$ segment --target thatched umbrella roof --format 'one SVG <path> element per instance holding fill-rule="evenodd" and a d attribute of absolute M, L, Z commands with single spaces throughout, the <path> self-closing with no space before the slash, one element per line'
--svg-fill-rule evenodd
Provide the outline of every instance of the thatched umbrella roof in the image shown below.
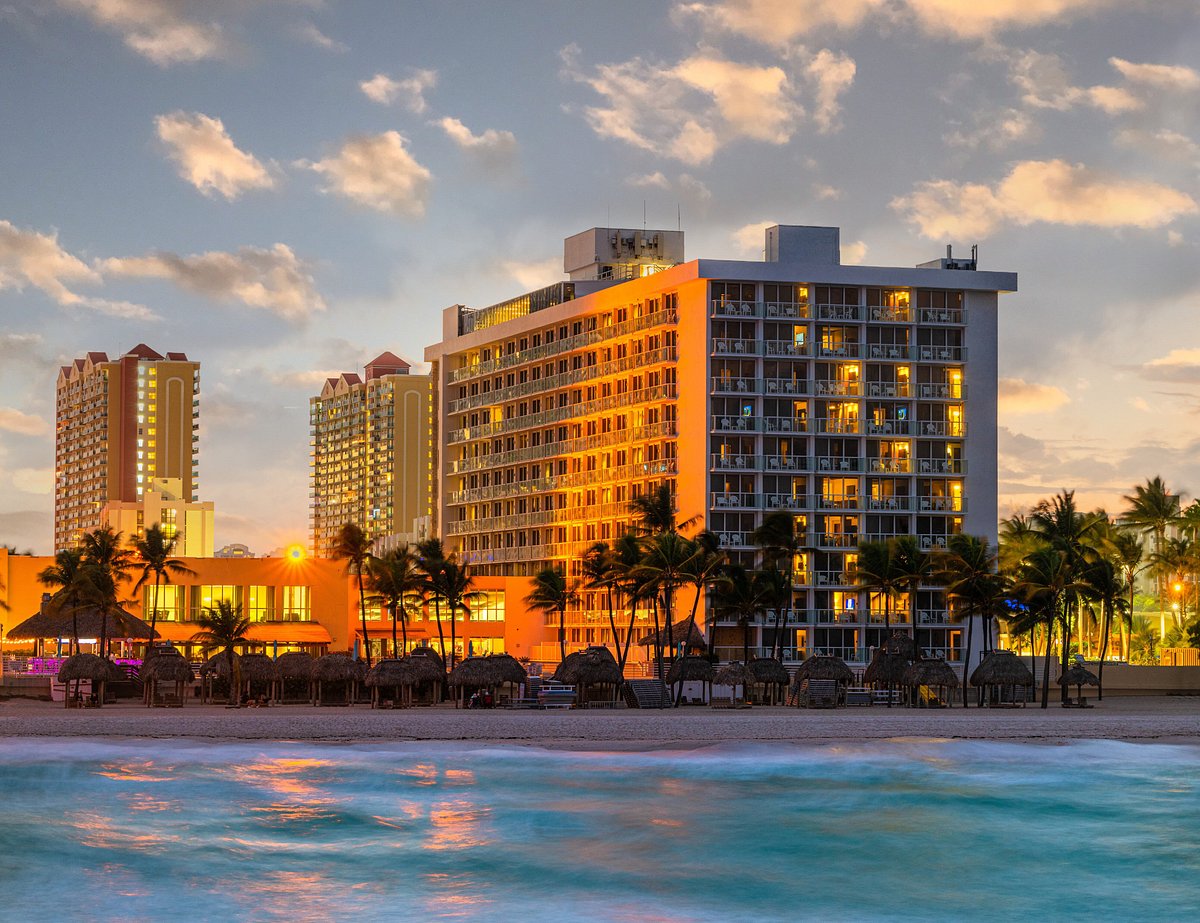
<path fill-rule="evenodd" d="M 366 673 L 365 684 L 372 687 L 392 687 L 414 685 L 421 680 L 416 676 L 418 671 L 411 660 L 403 659 L 386 659 L 378 662 Z"/>
<path fill-rule="evenodd" d="M 516 659 L 506 653 L 481 657 L 470 657 L 457 664 L 450 674 L 449 683 L 453 686 L 468 686 L 485 687 L 503 684 L 524 682 L 527 677 L 526 671 Z"/>
<path fill-rule="evenodd" d="M 891 637 L 886 640 L 881 647 L 887 654 L 902 657 L 906 660 L 916 660 L 916 646 L 912 637 L 901 631 L 894 631 Z"/>
<path fill-rule="evenodd" d="M 434 648 L 427 646 L 413 648 L 409 653 L 409 657 L 430 659 L 436 664 L 441 672 L 445 673 L 445 663 L 444 659 Z"/>
<path fill-rule="evenodd" d="M 241 661 L 242 679 L 246 681 L 257 683 L 270 683 L 279 679 L 280 673 L 276 662 L 264 653 L 249 653 L 242 656 Z"/>
<path fill-rule="evenodd" d="M 1075 664 L 1060 676 L 1058 680 L 1059 684 L 1065 686 L 1071 685 L 1078 686 L 1088 685 L 1099 686 L 1099 681 L 1097 676 L 1080 664 Z"/>
<path fill-rule="evenodd" d="M 992 685 L 1032 686 L 1035 680 L 1027 664 L 1012 652 L 1004 650 L 990 652 L 971 674 L 970 683 L 977 687 Z"/>
<path fill-rule="evenodd" d="M 73 624 L 77 626 L 79 637 L 98 638 L 103 635 L 111 639 L 150 639 L 152 635 L 149 624 L 119 607 L 107 613 L 107 619 L 97 607 L 85 607 L 78 609 L 73 619 L 71 609 L 51 599 L 43 603 L 40 611 L 11 629 L 6 635 L 7 640 L 35 640 L 41 638 L 62 638 L 71 636 Z"/>
<path fill-rule="evenodd" d="M 314 666 L 314 658 L 308 652 L 296 651 L 280 655 L 275 661 L 281 679 L 297 679 L 310 680 L 313 674 Z"/>
<path fill-rule="evenodd" d="M 191 682 L 195 679 L 195 675 L 189 663 L 180 655 L 159 653 L 143 663 L 140 673 L 143 682 Z"/>
<path fill-rule="evenodd" d="M 864 685 L 885 686 L 899 686 L 904 684 L 904 678 L 909 662 L 908 658 L 901 654 L 888 653 L 885 647 L 880 647 L 876 652 L 871 662 L 866 669 L 863 676 Z"/>
<path fill-rule="evenodd" d="M 753 682 L 761 684 L 787 685 L 790 681 L 790 675 L 782 662 L 773 658 L 754 658 L 748 662 L 747 667 L 754 676 Z"/>
<path fill-rule="evenodd" d="M 753 672 L 741 662 L 731 662 L 716 670 L 712 679 L 713 684 L 732 687 L 749 685 L 756 682 Z"/>
<path fill-rule="evenodd" d="M 903 675 L 903 684 L 910 686 L 934 686 L 957 687 L 960 681 L 958 676 L 951 666 L 943 660 L 939 659 L 917 661 L 908 666 Z"/>
<path fill-rule="evenodd" d="M 714 673 L 713 665 L 706 657 L 688 656 L 673 661 L 667 674 L 667 682 L 671 684 L 682 681 L 711 681 Z"/>
<path fill-rule="evenodd" d="M 95 682 L 103 681 L 107 682 L 124 679 L 124 675 L 117 666 L 110 661 L 97 655 L 88 653 L 78 653 L 67 658 L 60 667 L 56 679 L 61 683 L 78 680 L 91 680 Z"/>
<path fill-rule="evenodd" d="M 225 650 L 221 650 L 210 657 L 200 666 L 201 677 L 213 674 L 220 678 L 225 679 L 230 677 L 232 672 L 230 662 Z M 234 662 L 239 662 L 243 659 L 235 651 L 233 654 Z"/>
<path fill-rule="evenodd" d="M 555 681 L 570 685 L 619 684 L 624 681 L 615 657 L 607 647 L 599 646 L 569 654 L 555 671 Z"/>
<path fill-rule="evenodd" d="M 324 682 L 344 682 L 364 679 L 365 674 L 365 664 L 352 658 L 347 652 L 336 652 L 322 656 L 315 661 L 313 672 L 313 679 Z"/>
<path fill-rule="evenodd" d="M 442 682 L 445 677 L 445 672 L 440 660 L 437 656 L 426 656 L 415 650 L 407 657 L 403 659 L 409 664 L 415 678 L 414 683 L 418 684 L 424 682 Z"/>
<path fill-rule="evenodd" d="M 643 646 L 665 645 L 671 640 L 676 646 L 687 638 L 687 649 L 700 648 L 706 648 L 707 642 L 703 634 L 693 622 L 690 634 L 685 634 L 688 627 L 688 618 L 673 624 L 670 637 L 665 627 L 657 633 L 651 632 L 640 639 L 638 643 Z"/>
<path fill-rule="evenodd" d="M 840 683 L 849 684 L 854 681 L 854 674 L 840 657 L 832 656 L 815 655 L 805 660 L 798 668 L 792 682 L 794 688 L 799 689 L 801 683 L 805 680 L 834 680 Z"/>

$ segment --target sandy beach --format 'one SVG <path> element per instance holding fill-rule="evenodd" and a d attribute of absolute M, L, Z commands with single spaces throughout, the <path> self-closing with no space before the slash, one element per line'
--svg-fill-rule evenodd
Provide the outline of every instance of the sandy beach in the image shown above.
<path fill-rule="evenodd" d="M 573 749 L 642 749 L 701 746 L 728 741 L 817 742 L 904 738 L 1053 741 L 1087 739 L 1200 743 L 1200 697 L 1111 697 L 1092 709 L 1041 708 L 916 710 L 878 707 L 810 711 L 767 707 L 733 711 L 693 707 L 660 711 L 615 710 L 567 711 L 467 711 L 445 706 L 376 712 L 365 706 L 343 708 L 296 706 L 238 709 L 199 705 L 176 709 L 149 709 L 131 702 L 94 710 L 67 710 L 57 704 L 16 699 L 0 702 L 0 737 L 177 737 L 234 740 L 391 741 L 463 741 Z"/>

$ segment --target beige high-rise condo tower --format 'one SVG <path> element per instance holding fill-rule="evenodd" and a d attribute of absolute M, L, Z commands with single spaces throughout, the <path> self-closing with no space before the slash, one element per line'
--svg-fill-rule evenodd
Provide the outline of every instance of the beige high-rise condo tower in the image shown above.
<path fill-rule="evenodd" d="M 198 500 L 197 464 L 199 401 L 199 364 L 180 352 L 159 353 L 141 343 L 115 360 L 103 352 L 92 352 L 59 370 L 56 389 L 55 549 L 74 546 L 83 532 L 99 527 L 107 503 L 139 503 L 156 478 L 177 481 L 182 498 Z"/>
<path fill-rule="evenodd" d="M 410 364 L 390 352 L 385 352 L 366 365 L 363 376 L 348 372 L 327 380 L 319 396 L 310 399 L 312 474 L 311 512 L 313 552 L 319 557 L 328 556 L 339 528 L 348 523 L 358 524 L 376 543 L 377 552 L 389 538 L 412 541 L 425 536 L 429 517 L 431 462 L 430 376 L 410 374 Z"/>

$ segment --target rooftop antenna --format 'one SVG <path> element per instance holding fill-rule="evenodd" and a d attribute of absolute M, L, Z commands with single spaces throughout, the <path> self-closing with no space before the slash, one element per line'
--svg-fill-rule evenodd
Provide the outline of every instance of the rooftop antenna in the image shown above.
<path fill-rule="evenodd" d="M 972 262 L 977 264 L 978 260 L 978 244 L 973 244 L 971 252 L 972 256 Z"/>

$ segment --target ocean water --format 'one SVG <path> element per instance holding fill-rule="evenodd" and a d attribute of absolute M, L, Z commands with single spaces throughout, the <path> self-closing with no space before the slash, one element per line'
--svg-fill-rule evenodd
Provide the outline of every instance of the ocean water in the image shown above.
<path fill-rule="evenodd" d="M 578 753 L 462 745 L 360 745 L 1 739 L 0 755 L 0 920 L 378 920 L 391 919 L 677 921 L 883 920 L 1193 920 L 1200 907 L 1200 747 L 1098 741 L 1059 745 L 900 740 L 848 746 L 730 745 L 701 750 L 640 753 Z"/>

